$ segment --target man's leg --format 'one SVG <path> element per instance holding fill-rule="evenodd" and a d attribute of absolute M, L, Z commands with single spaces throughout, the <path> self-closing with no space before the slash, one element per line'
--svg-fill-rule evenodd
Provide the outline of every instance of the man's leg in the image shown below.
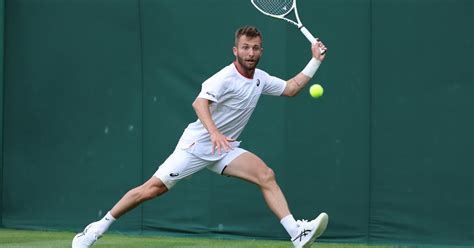
<path fill-rule="evenodd" d="M 89 248 L 96 242 L 115 220 L 145 201 L 161 195 L 170 189 L 181 180 L 208 166 L 209 162 L 201 159 L 183 150 L 176 149 L 160 166 L 152 178 L 140 186 L 129 191 L 121 198 L 104 218 L 87 226 L 83 232 L 76 235 L 73 241 L 73 248 Z"/>
<path fill-rule="evenodd" d="M 110 212 L 100 220 L 92 223 L 87 226 L 83 232 L 76 235 L 73 240 L 72 245 L 73 248 L 89 248 L 105 233 L 113 222 L 127 212 L 133 209 L 145 201 L 152 199 L 168 191 L 168 189 L 161 180 L 154 176 L 143 184 L 127 192 L 115 205 Z"/>
<path fill-rule="evenodd" d="M 290 213 L 286 199 L 276 181 L 274 172 L 258 157 L 252 153 L 248 152 L 245 152 L 232 161 L 224 170 L 223 174 L 228 176 L 237 177 L 253 183 L 260 187 L 267 204 L 271 210 L 280 220 L 289 215 Z"/>
<path fill-rule="evenodd" d="M 133 209 L 145 201 L 152 199 L 168 191 L 167 187 L 166 187 L 161 180 L 154 176 L 142 185 L 135 188 L 127 192 L 115 205 L 110 211 L 111 215 L 116 219 L 120 218 L 124 214 L 129 211 Z"/>
<path fill-rule="evenodd" d="M 105 217 L 95 223 L 90 229 L 92 231 L 98 236 L 100 236 L 107 231 L 111 224 L 117 219 L 129 211 L 133 209 L 145 201 L 152 199 L 165 193 L 169 190 L 160 179 L 154 176 L 148 180 L 148 181 L 141 185 L 127 192 L 115 205 Z"/>
<path fill-rule="evenodd" d="M 249 152 L 244 152 L 231 161 L 222 173 L 228 176 L 237 177 L 253 183 L 259 186 L 262 191 L 265 201 L 274 214 L 279 218 L 280 222 L 287 231 L 290 236 L 295 248 L 310 247 L 314 240 L 322 234 L 326 228 L 328 220 L 328 216 L 324 213 L 320 214 L 317 218 L 309 222 L 305 221 L 296 221 L 290 213 L 286 199 L 276 181 L 274 172 L 257 156 Z"/>

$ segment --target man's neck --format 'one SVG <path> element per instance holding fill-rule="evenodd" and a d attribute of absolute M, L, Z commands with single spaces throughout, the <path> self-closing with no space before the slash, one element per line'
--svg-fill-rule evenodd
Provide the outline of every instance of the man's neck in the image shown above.
<path fill-rule="evenodd" d="M 254 79 L 253 78 L 255 72 L 255 69 L 251 70 L 247 70 L 242 67 L 238 62 L 236 59 L 234 62 L 233 62 L 238 72 L 243 76 L 250 79 Z"/>

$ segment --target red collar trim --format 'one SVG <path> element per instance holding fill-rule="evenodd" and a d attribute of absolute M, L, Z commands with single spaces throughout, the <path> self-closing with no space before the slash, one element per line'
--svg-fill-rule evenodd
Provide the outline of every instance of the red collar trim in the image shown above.
<path fill-rule="evenodd" d="M 236 66 L 237 61 L 234 61 L 233 63 L 235 67 L 235 68 L 240 75 L 248 79 L 253 79 L 253 77 L 248 77 L 239 71 L 237 64 Z"/>

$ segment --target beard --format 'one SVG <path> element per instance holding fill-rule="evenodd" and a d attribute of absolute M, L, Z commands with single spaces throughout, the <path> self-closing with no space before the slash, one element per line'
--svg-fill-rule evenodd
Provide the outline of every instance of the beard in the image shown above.
<path fill-rule="evenodd" d="M 255 70 L 256 67 L 259 61 L 259 58 L 255 59 L 253 59 L 245 60 L 244 58 L 237 56 L 237 60 L 240 65 L 245 69 L 250 71 Z"/>

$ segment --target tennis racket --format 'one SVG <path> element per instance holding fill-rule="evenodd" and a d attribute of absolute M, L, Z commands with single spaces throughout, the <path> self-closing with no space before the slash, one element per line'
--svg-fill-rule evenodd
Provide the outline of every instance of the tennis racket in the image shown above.
<path fill-rule="evenodd" d="M 303 25 L 299 17 L 297 9 L 296 0 L 251 0 L 251 3 L 262 13 L 268 16 L 275 18 L 284 20 L 298 27 L 298 28 L 313 45 L 317 40 Z M 296 20 L 289 19 L 288 16 L 293 10 Z M 326 51 L 320 48 L 321 54 L 324 54 Z"/>

